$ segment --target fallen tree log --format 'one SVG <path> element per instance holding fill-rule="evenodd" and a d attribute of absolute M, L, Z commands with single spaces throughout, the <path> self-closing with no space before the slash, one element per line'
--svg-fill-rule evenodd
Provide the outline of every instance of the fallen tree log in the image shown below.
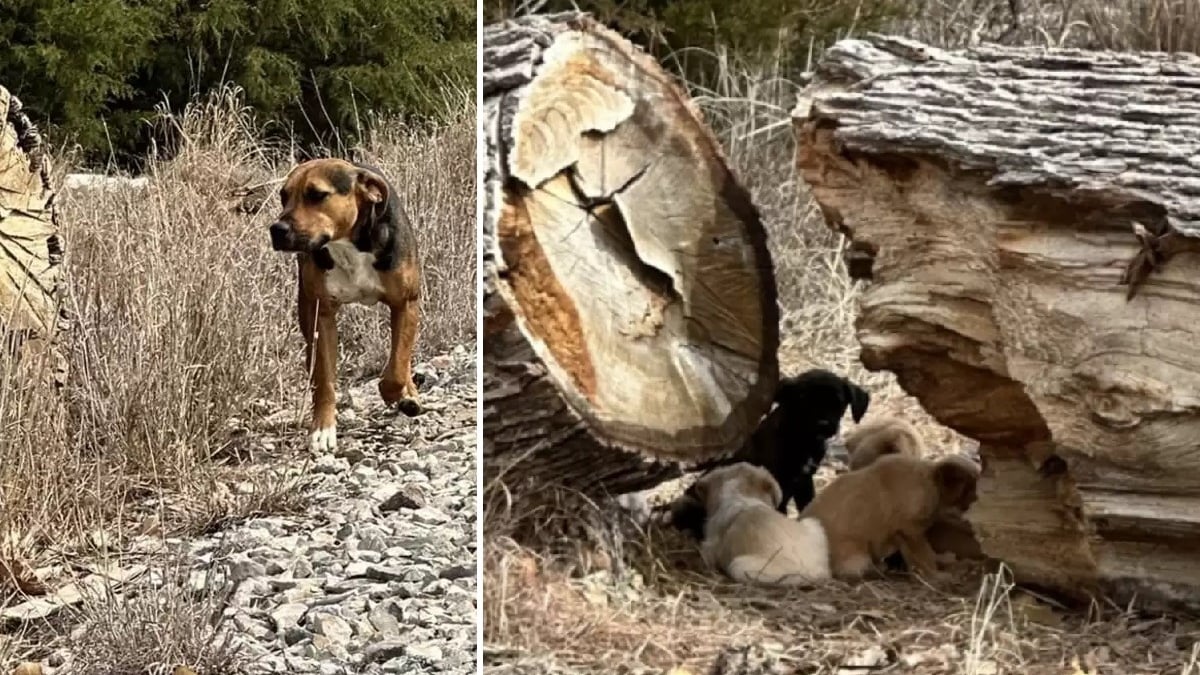
<path fill-rule="evenodd" d="M 0 356 L 15 355 L 26 361 L 36 358 L 50 358 L 48 371 L 56 383 L 61 384 L 65 376 L 65 360 L 58 348 L 56 339 L 62 323 L 59 283 L 63 249 L 54 218 L 53 197 L 40 135 L 23 110 L 20 101 L 0 86 Z"/>
<path fill-rule="evenodd" d="M 857 332 L 865 367 L 889 371 L 940 422 L 980 441 L 984 470 L 978 502 L 968 514 L 986 554 L 1007 562 L 1018 580 L 1082 597 L 1102 596 L 1200 608 L 1200 342 L 1195 338 L 1200 311 L 1200 57 L 985 47 L 950 53 L 900 39 L 877 37 L 839 42 L 826 53 L 793 116 L 799 169 L 829 224 L 850 238 L 851 270 L 872 282 L 861 298 Z"/>
<path fill-rule="evenodd" d="M 737 450 L 770 405 L 777 379 L 778 313 L 775 284 L 762 224 L 747 192 L 736 183 L 717 142 L 681 88 L 650 57 L 583 14 L 529 17 L 484 27 L 482 136 L 485 140 L 483 246 L 484 270 L 483 405 L 485 486 L 503 483 L 511 495 L 535 496 L 554 484 L 594 495 L 640 490 L 678 474 L 678 463 L 705 460 Z"/>

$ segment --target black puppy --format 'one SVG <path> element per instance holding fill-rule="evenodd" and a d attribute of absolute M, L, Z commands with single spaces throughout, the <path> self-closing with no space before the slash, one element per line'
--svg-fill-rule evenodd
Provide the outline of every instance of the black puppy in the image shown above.
<path fill-rule="evenodd" d="M 860 421 L 868 409 L 870 396 L 864 389 L 827 370 L 813 369 L 794 377 L 783 378 L 778 385 L 774 399 L 776 406 L 765 416 L 747 444 L 732 456 L 699 465 L 695 469 L 706 472 L 718 467 L 744 461 L 766 468 L 781 486 L 783 496 L 777 510 L 786 514 L 789 500 L 794 501 L 798 510 L 802 510 L 815 496 L 813 476 L 825 457 L 827 440 L 838 433 L 841 419 L 848 406 L 855 422 Z M 695 496 L 690 488 L 671 507 L 670 522 L 679 528 L 690 532 L 698 538 L 702 538 L 705 517 L 704 506 Z"/>

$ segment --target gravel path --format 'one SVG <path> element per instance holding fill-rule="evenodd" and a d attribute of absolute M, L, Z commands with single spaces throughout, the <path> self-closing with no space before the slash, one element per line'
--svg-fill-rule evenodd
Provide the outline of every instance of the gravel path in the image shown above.
<path fill-rule="evenodd" d="M 190 582 L 195 590 L 216 584 L 233 591 L 226 610 L 252 659 L 254 673 L 471 673 L 475 672 L 476 606 L 476 368 L 474 351 L 462 348 L 416 368 L 426 378 L 420 390 L 427 412 L 415 419 L 384 409 L 373 380 L 353 386 L 344 394 L 339 417 L 339 447 L 335 454 L 316 456 L 306 470 L 315 481 L 314 498 L 305 516 L 257 518 L 190 544 L 196 565 Z"/>

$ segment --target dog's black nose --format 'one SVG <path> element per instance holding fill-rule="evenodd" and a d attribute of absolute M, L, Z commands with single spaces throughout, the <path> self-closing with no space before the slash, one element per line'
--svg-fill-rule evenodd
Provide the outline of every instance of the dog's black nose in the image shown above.
<path fill-rule="evenodd" d="M 284 250 L 287 246 L 291 231 L 290 226 L 286 223 L 281 221 L 277 221 L 270 226 L 269 230 L 272 246 L 276 250 Z"/>

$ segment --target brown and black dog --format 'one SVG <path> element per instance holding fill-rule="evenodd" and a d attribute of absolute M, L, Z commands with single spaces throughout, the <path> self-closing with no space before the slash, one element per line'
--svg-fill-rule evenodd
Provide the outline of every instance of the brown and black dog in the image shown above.
<path fill-rule="evenodd" d="M 269 230 L 274 250 L 298 253 L 298 320 L 306 345 L 306 364 L 311 374 L 313 412 L 311 425 L 310 447 L 318 452 L 336 449 L 336 369 L 338 346 L 336 318 L 339 306 L 349 303 L 372 305 L 382 301 L 390 310 L 391 350 L 378 387 L 384 401 L 413 417 L 421 412 L 410 366 L 418 330 L 421 280 L 421 264 L 416 238 L 396 190 L 375 167 L 338 159 L 314 159 L 298 165 L 289 173 L 280 192 L 282 211 Z"/>

